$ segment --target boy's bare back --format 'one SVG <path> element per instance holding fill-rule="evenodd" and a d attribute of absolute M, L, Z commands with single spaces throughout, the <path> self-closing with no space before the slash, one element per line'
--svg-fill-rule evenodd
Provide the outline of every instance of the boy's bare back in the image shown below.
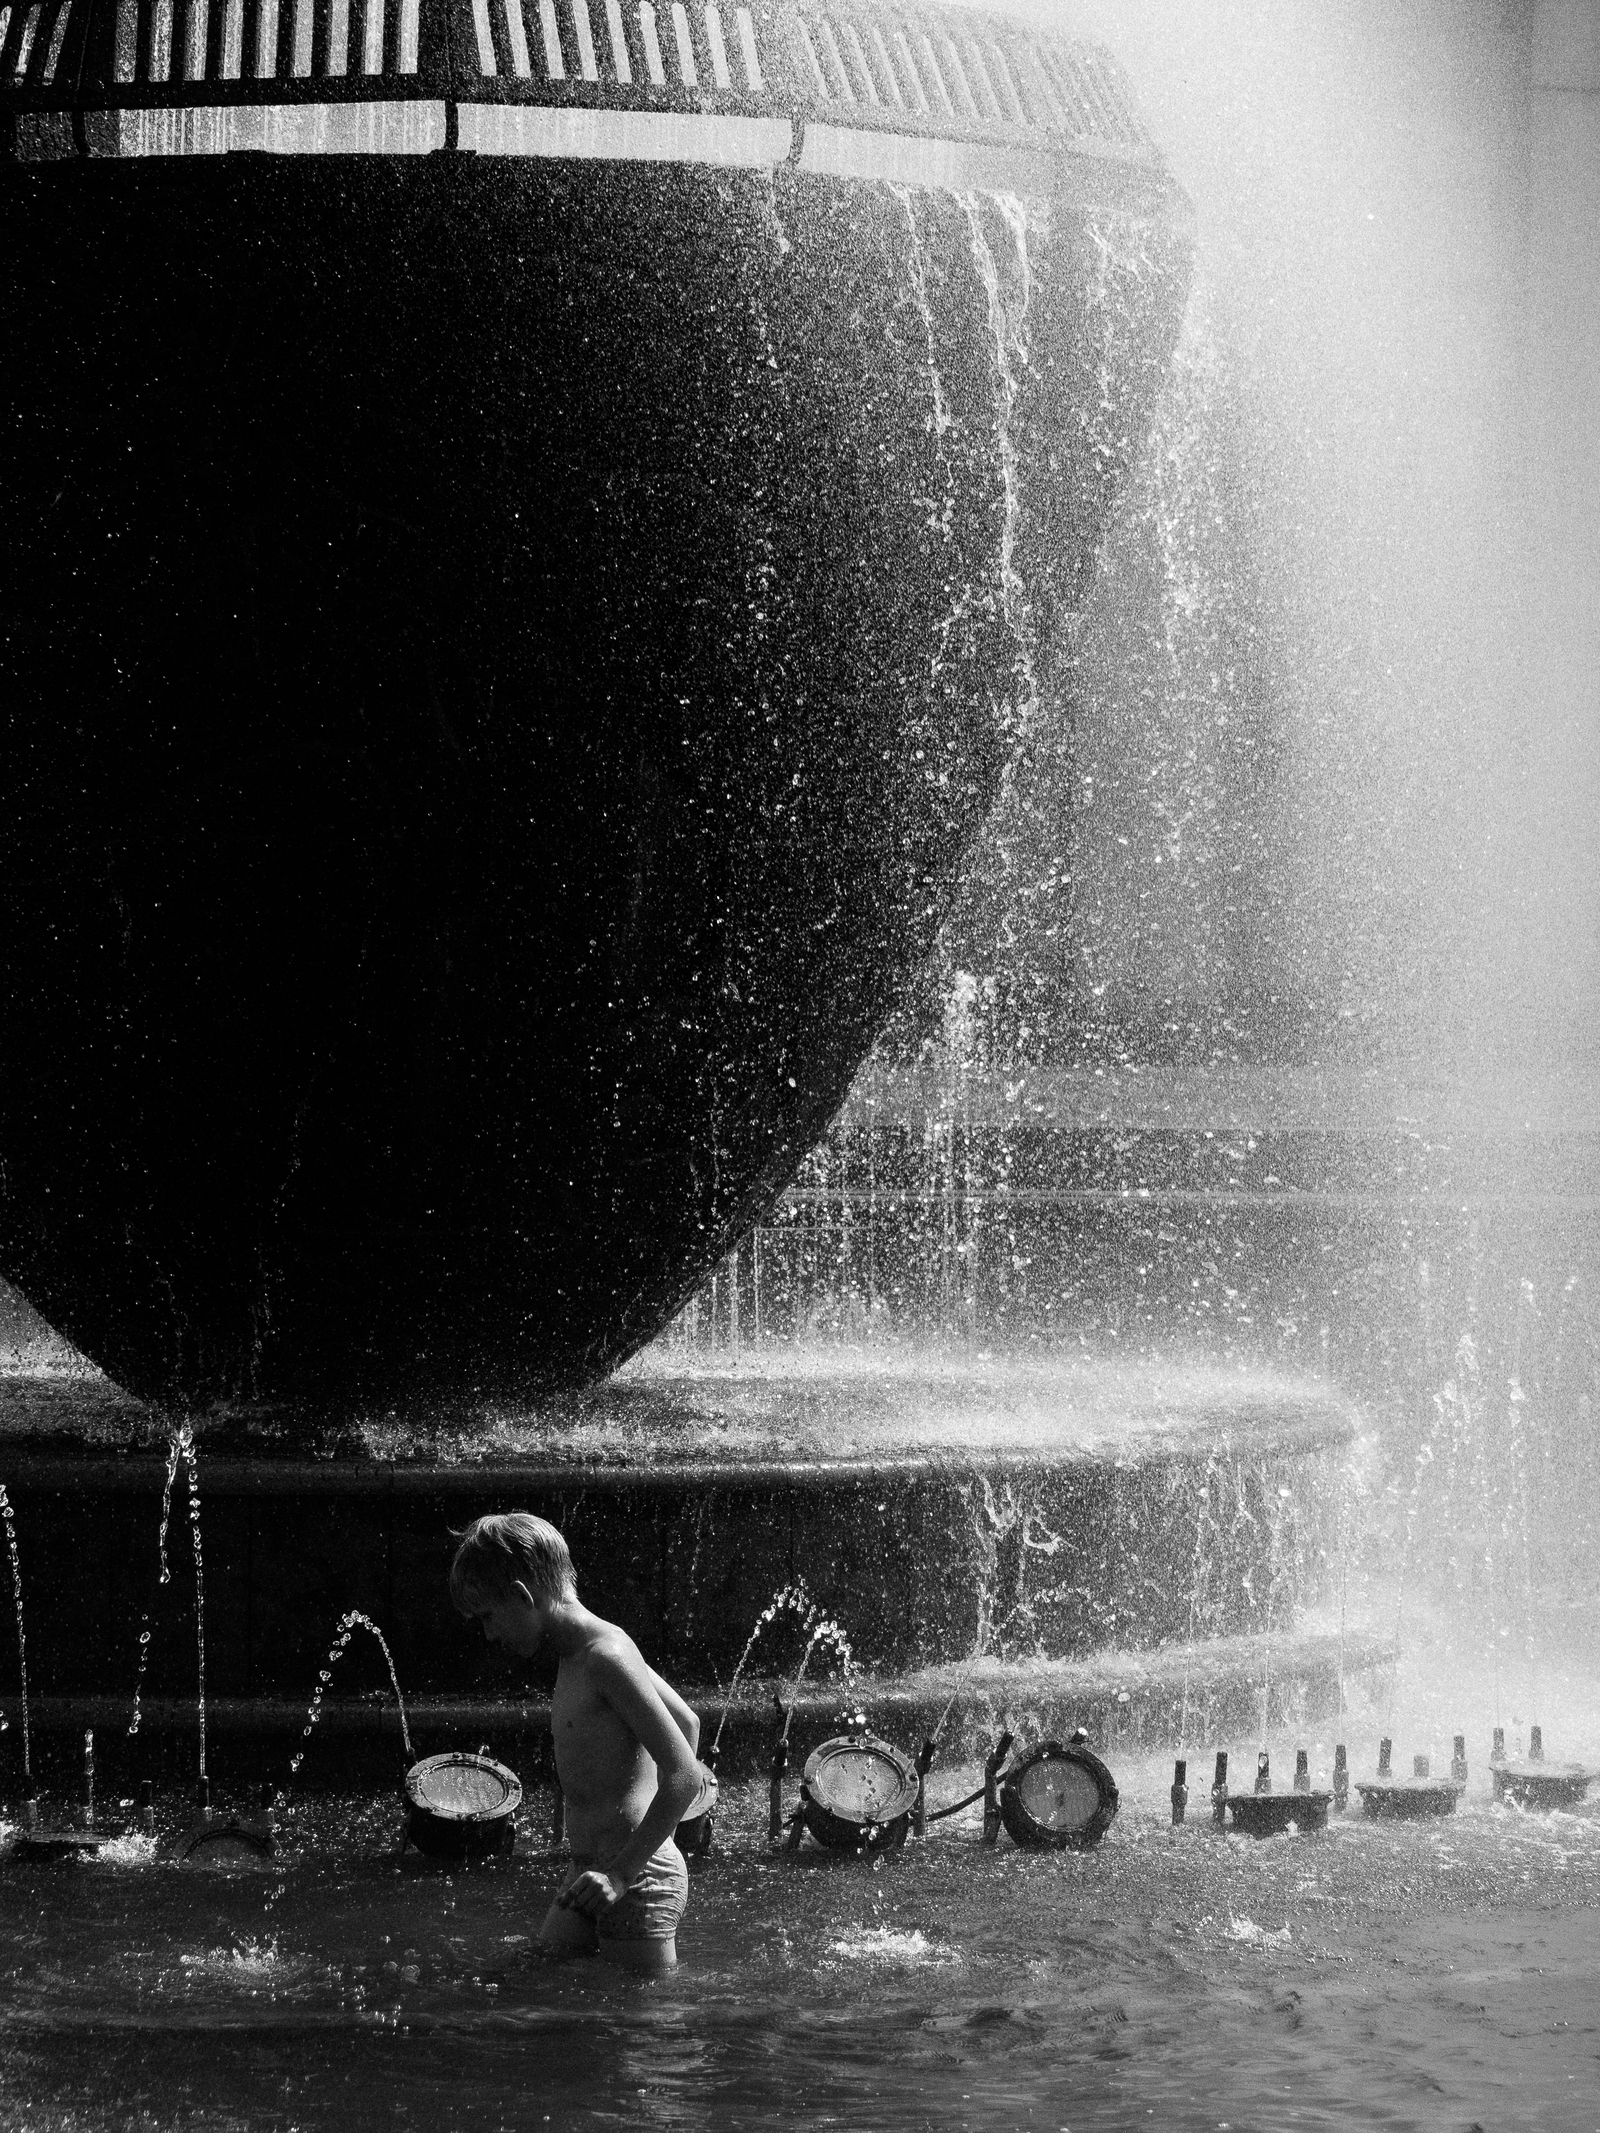
<path fill-rule="evenodd" d="M 594 1952 L 641 1969 L 665 1969 L 676 1961 L 675 1934 L 687 1897 L 687 1869 L 673 1839 L 679 1823 L 700 1800 L 709 1776 L 695 1760 L 699 1718 L 646 1663 L 631 1637 L 582 1606 L 564 1539 L 548 1522 L 523 1512 L 482 1517 L 464 1534 L 451 1570 L 451 1592 L 460 1610 L 481 1623 L 489 1641 L 525 1659 L 547 1649 L 559 1662 L 551 1722 L 573 1864 L 546 1918 L 541 1938 L 550 1949 Z"/>
<path fill-rule="evenodd" d="M 647 1664 L 635 1645 L 622 1629 L 590 1615 L 594 1633 L 577 1651 L 559 1661 L 551 1715 L 557 1771 L 564 1793 L 568 1840 L 574 1851 L 603 1854 L 620 1847 L 641 1822 L 658 1785 L 660 1728 L 649 1746 L 636 1729 L 636 1719 L 654 1697 L 686 1747 L 698 1738 L 698 1725 L 686 1704 Z"/>

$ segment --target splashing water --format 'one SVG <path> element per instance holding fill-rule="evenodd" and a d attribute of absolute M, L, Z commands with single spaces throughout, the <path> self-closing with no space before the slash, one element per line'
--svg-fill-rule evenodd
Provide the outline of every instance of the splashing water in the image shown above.
<path fill-rule="evenodd" d="M 381 1629 L 370 1617 L 360 1610 L 352 1609 L 339 1618 L 336 1637 L 330 1648 L 308 1708 L 302 1732 L 302 1745 L 290 1762 L 290 1777 L 297 1776 L 307 1753 L 306 1746 L 319 1720 L 324 1697 L 331 1682 L 333 1670 L 348 1648 L 356 1628 L 365 1628 L 376 1638 L 385 1658 L 395 1696 L 408 1766 L 415 1759 L 407 1716 L 392 1654 Z"/>
<path fill-rule="evenodd" d="M 20 1562 L 12 1508 L 4 1484 L 0 1482 L 0 1515 L 5 1527 L 12 1579 L 19 1654 L 23 1737 L 23 1763 L 25 1784 L 31 1794 L 31 1739 L 25 1630 Z"/>

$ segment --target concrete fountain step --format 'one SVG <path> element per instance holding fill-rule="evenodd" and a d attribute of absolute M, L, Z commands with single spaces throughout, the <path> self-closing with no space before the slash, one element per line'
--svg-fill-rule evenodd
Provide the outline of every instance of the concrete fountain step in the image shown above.
<path fill-rule="evenodd" d="M 1267 1371 L 925 1354 L 902 1361 L 844 1348 L 808 1358 L 786 1353 L 695 1373 L 656 1362 L 532 1413 L 489 1410 L 428 1425 L 363 1415 L 313 1445 L 219 1422 L 196 1436 L 208 1683 L 214 1697 L 298 1698 L 315 1678 L 341 1615 L 360 1607 L 388 1636 L 406 1685 L 421 1696 L 497 1696 L 504 1670 L 444 1597 L 454 1532 L 480 1511 L 524 1507 L 551 1517 L 569 1536 L 586 1600 L 625 1626 L 673 1679 L 728 1679 L 775 1589 L 798 1582 L 843 1631 L 861 1668 L 885 1676 L 965 1658 L 975 1644 L 1078 1655 L 1286 1625 L 1328 1579 L 1356 1416 L 1326 1384 Z M 0 1473 L 16 1511 L 34 1684 L 67 1695 L 129 1694 L 142 1627 L 151 1630 L 145 1695 L 189 1695 L 195 1653 L 190 1519 L 180 1507 L 168 1538 L 171 1584 L 158 1583 L 158 1527 L 171 1469 L 156 1418 L 126 1404 L 113 1425 L 102 1383 L 76 1433 L 68 1395 L 0 1380 Z M 383 1684 L 381 1660 L 367 1651 L 345 1657 L 341 1685 Z M 799 1657 L 771 1639 L 752 1663 L 782 1668 Z"/>
<path fill-rule="evenodd" d="M 1242 1636 L 1143 1651 L 1110 1651 L 1084 1659 L 985 1660 L 806 1686 L 793 1700 L 791 1763 L 796 1770 L 811 1746 L 836 1731 L 843 1709 L 863 1710 L 872 1729 L 913 1749 L 942 1718 L 942 1760 L 980 1755 L 1002 1725 L 1038 1737 L 1064 1736 L 1081 1724 L 1106 1752 L 1253 1740 L 1261 1733 L 1265 1702 L 1270 1727 L 1334 1721 L 1351 1686 L 1387 1662 L 1388 1650 L 1373 1638 L 1302 1632 L 1285 1636 Z M 47 1788 L 71 1792 L 81 1763 L 84 1732 L 93 1729 L 101 1793 L 195 1770 L 199 1718 L 194 1697 L 146 1699 L 138 1734 L 130 1736 L 128 1698 L 47 1696 L 33 1700 L 34 1768 Z M 549 1781 L 549 1701 L 532 1695 L 526 1699 L 458 1697 L 409 1699 L 407 1711 L 414 1756 L 482 1744 L 534 1784 Z M 324 1702 L 300 1781 L 314 1788 L 353 1782 L 393 1783 L 407 1759 L 393 1697 L 330 1697 Z M 207 1709 L 208 1766 L 224 1786 L 286 1776 L 291 1756 L 302 1747 L 307 1705 L 284 1698 L 210 1699 Z M 772 1682 L 747 1682 L 731 1706 L 721 1689 L 684 1686 L 708 1744 L 721 1730 L 720 1770 L 728 1776 L 759 1774 L 766 1769 L 774 1726 Z M 20 1762 L 0 1779 L 0 1797 L 19 1791 Z M 20 1704 L 4 1698 L 0 1712 L 20 1734 Z"/>

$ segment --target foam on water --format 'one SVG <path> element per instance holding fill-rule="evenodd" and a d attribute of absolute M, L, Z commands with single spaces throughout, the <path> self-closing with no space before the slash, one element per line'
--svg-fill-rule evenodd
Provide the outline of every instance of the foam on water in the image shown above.
<path fill-rule="evenodd" d="M 921 1929 L 899 1930 L 885 1926 L 856 1926 L 827 1944 L 826 1954 L 837 1962 L 859 1963 L 874 1967 L 905 1968 L 958 1964 L 961 1960 L 960 1949 L 934 1944 Z"/>

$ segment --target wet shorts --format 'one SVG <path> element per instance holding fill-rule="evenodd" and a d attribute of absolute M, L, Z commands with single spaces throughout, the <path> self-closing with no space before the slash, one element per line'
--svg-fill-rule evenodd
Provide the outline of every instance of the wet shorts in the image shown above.
<path fill-rule="evenodd" d="M 669 1839 L 648 1861 L 618 1901 L 594 1921 L 599 1938 L 614 1941 L 668 1940 L 674 1937 L 686 1907 L 688 1892 L 687 1864 L 674 1842 Z M 557 1896 L 565 1893 L 585 1871 L 599 1867 L 595 1856 L 574 1854 Z"/>

